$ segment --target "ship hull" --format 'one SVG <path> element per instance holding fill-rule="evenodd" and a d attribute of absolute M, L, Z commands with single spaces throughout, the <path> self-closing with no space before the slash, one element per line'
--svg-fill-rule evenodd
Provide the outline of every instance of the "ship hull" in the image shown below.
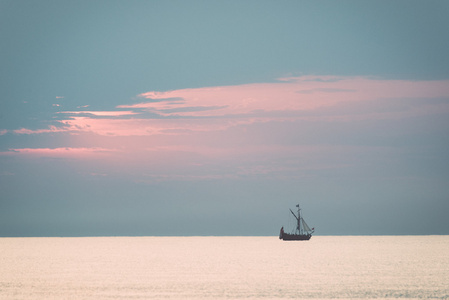
<path fill-rule="evenodd" d="M 308 235 L 302 235 L 290 234 L 284 233 L 280 236 L 280 240 L 281 239 L 285 241 L 297 241 L 310 240 L 311 236 L 310 234 Z"/>

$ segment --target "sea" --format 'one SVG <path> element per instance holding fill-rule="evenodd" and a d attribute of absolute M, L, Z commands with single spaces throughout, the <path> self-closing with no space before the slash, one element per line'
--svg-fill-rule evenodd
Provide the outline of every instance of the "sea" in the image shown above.
<path fill-rule="evenodd" d="M 0 238 L 0 299 L 394 299 L 398 298 L 417 299 L 426 298 L 449 299 L 449 236 L 314 236 L 308 241 L 282 241 L 274 236 L 260 237 L 71 237 L 49 238 Z"/>

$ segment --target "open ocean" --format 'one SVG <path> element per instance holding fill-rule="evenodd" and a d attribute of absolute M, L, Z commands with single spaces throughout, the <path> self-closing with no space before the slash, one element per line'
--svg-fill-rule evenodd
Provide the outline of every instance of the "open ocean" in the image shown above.
<path fill-rule="evenodd" d="M 322 299 L 341 298 L 449 298 L 449 236 L 315 236 L 309 241 L 282 241 L 275 237 L 93 237 L 71 238 L 0 238 L 0 299 L 223 299 L 247 299 L 318 298 Z"/>

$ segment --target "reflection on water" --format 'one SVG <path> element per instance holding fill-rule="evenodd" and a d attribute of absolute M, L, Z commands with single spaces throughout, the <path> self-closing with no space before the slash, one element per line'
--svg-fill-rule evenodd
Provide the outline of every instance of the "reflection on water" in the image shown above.
<path fill-rule="evenodd" d="M 259 299 L 282 298 L 408 298 L 449 297 L 449 236 L 314 236 L 309 242 L 282 242 L 276 237 L 103 237 L 81 238 L 0 238 L 0 299 L 85 299 L 146 299 L 150 298 L 195 299 L 246 298 Z"/>

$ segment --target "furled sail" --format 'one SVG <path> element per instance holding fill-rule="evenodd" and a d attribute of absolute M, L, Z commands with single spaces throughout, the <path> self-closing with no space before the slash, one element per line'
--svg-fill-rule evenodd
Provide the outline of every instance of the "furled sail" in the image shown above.
<path fill-rule="evenodd" d="M 310 232 L 313 230 L 311 229 L 310 228 L 304 220 L 304 219 L 301 218 L 302 226 L 303 230 L 306 232 Z"/>

